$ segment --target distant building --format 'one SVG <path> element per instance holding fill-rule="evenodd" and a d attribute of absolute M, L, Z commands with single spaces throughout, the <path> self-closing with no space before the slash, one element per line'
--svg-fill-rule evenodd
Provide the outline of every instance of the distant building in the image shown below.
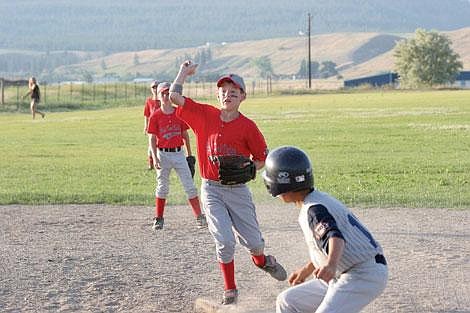
<path fill-rule="evenodd" d="M 0 78 L 1 81 L 2 79 L 2 86 L 6 87 L 11 86 L 28 86 L 28 79 L 24 79 L 10 80 L 2 78 Z"/>
<path fill-rule="evenodd" d="M 142 83 L 151 82 L 155 80 L 156 79 L 150 78 L 143 78 L 143 77 L 141 78 L 137 77 L 139 78 L 135 78 L 134 77 L 133 82 L 138 83 Z"/>
<path fill-rule="evenodd" d="M 387 85 L 394 86 L 398 83 L 398 77 L 399 77 L 397 73 L 389 72 L 391 73 L 387 73 L 370 76 L 353 79 L 347 80 L 344 81 L 344 88 L 353 88 L 358 87 L 362 85 L 369 85 L 373 87 L 379 87 Z"/>
<path fill-rule="evenodd" d="M 457 75 L 456 80 L 453 85 L 454 87 L 465 88 L 470 88 L 470 71 L 462 71 Z"/>
<path fill-rule="evenodd" d="M 399 77 L 397 73 L 390 72 L 388 73 L 370 76 L 353 79 L 347 80 L 344 81 L 344 88 L 354 88 L 358 87 L 362 85 L 369 85 L 373 87 L 379 87 L 387 85 L 393 86 L 397 86 Z M 450 86 L 458 88 L 470 88 L 470 71 L 461 71 L 456 77 L 455 82 Z"/>

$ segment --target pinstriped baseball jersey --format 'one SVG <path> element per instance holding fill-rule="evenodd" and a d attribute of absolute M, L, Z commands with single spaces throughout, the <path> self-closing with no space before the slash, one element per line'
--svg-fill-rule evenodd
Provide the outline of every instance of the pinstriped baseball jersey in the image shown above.
<path fill-rule="evenodd" d="M 311 260 L 316 267 L 326 264 L 328 249 L 328 240 L 331 236 L 345 239 L 345 245 L 343 253 L 337 267 L 337 275 L 339 275 L 355 265 L 368 260 L 373 260 L 376 255 L 383 253 L 380 245 L 372 236 L 366 228 L 343 203 L 329 195 L 315 190 L 310 193 L 305 199 L 299 215 L 299 223 L 302 229 L 308 247 Z"/>

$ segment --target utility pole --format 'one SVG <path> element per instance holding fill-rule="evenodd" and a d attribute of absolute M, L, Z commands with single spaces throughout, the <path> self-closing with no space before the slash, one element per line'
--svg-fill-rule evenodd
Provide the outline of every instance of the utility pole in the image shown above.
<path fill-rule="evenodd" d="M 4 79 L 2 78 L 0 78 L 0 94 L 1 92 L 0 99 L 0 104 L 3 105 L 4 105 Z"/>
<path fill-rule="evenodd" d="M 308 23 L 307 27 L 308 31 L 308 88 L 311 89 L 311 15 L 312 14 L 308 13 Z"/>

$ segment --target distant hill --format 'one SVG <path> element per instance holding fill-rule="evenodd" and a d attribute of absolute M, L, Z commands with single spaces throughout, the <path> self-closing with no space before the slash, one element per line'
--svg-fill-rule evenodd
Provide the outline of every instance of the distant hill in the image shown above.
<path fill-rule="evenodd" d="M 293 1 L 277 0 L 240 0 L 236 1 L 190 0 L 169 1 L 165 0 L 82 0 L 78 1 L 66 0 L 10 0 L 2 0 L 0 4 L 0 49 L 9 49 L 43 51 L 97 51 L 107 53 L 125 51 L 139 51 L 151 49 L 170 49 L 201 46 L 208 42 L 233 42 L 297 36 L 299 31 L 305 32 L 307 11 L 312 13 L 312 32 L 316 34 L 350 32 L 403 33 L 413 32 L 418 26 L 426 29 L 453 30 L 470 26 L 470 1 L 466 0 L 323 0 L 297 0 Z"/>
<path fill-rule="evenodd" d="M 356 65 L 342 72 L 342 75 L 346 78 L 359 77 L 369 75 L 372 73 L 384 72 L 393 70 L 394 66 L 394 59 L 392 50 L 391 50 Z M 459 54 L 460 59 L 463 63 L 463 68 L 470 71 L 470 27 L 462 29 L 443 33 L 449 37 L 452 42 L 452 47 L 455 52 Z"/>
<path fill-rule="evenodd" d="M 251 61 L 264 55 L 270 59 L 274 73 L 283 76 L 291 76 L 299 71 L 302 60 L 307 58 L 307 51 L 306 38 L 299 37 L 281 38 L 247 41 L 223 44 L 212 44 L 192 48 L 147 50 L 135 52 L 121 52 L 93 59 L 77 64 L 59 67 L 53 74 L 70 78 L 79 76 L 84 73 L 89 73 L 96 77 L 113 76 L 125 77 L 127 75 L 168 79 L 173 78 L 181 61 L 187 58 L 193 59 L 199 53 L 210 50 L 211 60 L 199 68 L 198 74 L 236 72 L 247 77 L 257 77 L 257 71 Z M 337 64 L 341 75 L 345 78 L 355 77 L 393 70 L 394 60 L 392 51 L 398 41 L 413 34 L 404 34 L 400 35 L 376 33 L 336 33 L 313 36 L 311 40 L 312 54 L 312 61 L 322 61 L 331 60 Z M 470 70 L 470 27 L 445 33 L 453 41 L 453 48 L 460 56 L 465 68 Z"/>

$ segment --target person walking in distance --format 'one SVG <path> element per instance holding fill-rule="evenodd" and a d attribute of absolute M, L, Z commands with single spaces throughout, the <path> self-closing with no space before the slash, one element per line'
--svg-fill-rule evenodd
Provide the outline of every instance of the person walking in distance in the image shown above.
<path fill-rule="evenodd" d="M 149 144 L 153 161 L 153 165 L 157 173 L 157 179 L 155 206 L 155 216 L 153 226 L 153 230 L 159 230 L 163 228 L 164 222 L 164 217 L 163 217 L 166 199 L 170 189 L 170 173 L 173 168 L 176 171 L 188 197 L 190 206 L 196 219 L 196 223 L 199 228 L 207 227 L 205 215 L 202 213 L 197 192 L 189 165 L 190 160 L 195 157 L 192 156 L 187 124 L 177 117 L 175 113 L 175 109 L 172 105 L 169 99 L 169 89 L 170 85 L 167 81 L 159 84 L 156 92 L 161 105 L 150 117 L 147 131 L 149 135 Z M 187 157 L 184 156 L 183 142 L 186 148 Z"/>
<path fill-rule="evenodd" d="M 31 101 L 30 105 L 30 109 L 32 116 L 33 120 L 34 119 L 37 112 L 39 114 L 44 118 L 46 114 L 37 110 L 37 107 L 40 101 L 40 89 L 38 85 L 35 77 L 31 77 L 28 84 L 29 86 L 29 90 L 23 97 L 23 99 L 30 95 Z"/>
<path fill-rule="evenodd" d="M 160 107 L 160 103 L 158 99 L 157 94 L 158 80 L 157 82 L 156 80 L 151 83 L 150 87 L 151 93 L 152 95 L 146 99 L 144 107 L 144 129 L 143 131 L 146 136 L 149 123 L 149 119 L 152 113 Z M 148 169 L 150 170 L 154 169 L 153 161 L 150 147 L 149 145 L 147 150 L 148 158 Z"/>
<path fill-rule="evenodd" d="M 250 253 L 253 263 L 279 281 L 285 280 L 288 276 L 286 272 L 273 256 L 264 254 L 264 240 L 257 220 L 255 208 L 250 191 L 245 182 L 255 178 L 256 170 L 262 168 L 267 154 L 267 147 L 264 137 L 254 122 L 239 112 L 239 106 L 246 97 L 245 83 L 241 77 L 235 74 L 231 74 L 221 77 L 217 83 L 217 96 L 220 109 L 208 104 L 199 103 L 182 95 L 182 85 L 187 77 L 194 74 L 198 65 L 186 60 L 182 65 L 170 89 L 170 99 L 177 107 L 176 114 L 194 130 L 197 138 L 197 154 L 202 181 L 201 188 L 201 199 L 207 219 L 209 230 L 215 241 L 216 253 L 224 281 L 222 304 L 227 305 L 237 302 L 238 292 L 236 287 L 234 257 L 236 238 Z"/>
<path fill-rule="evenodd" d="M 268 155 L 262 177 L 270 194 L 286 203 L 293 203 L 301 210 L 298 219 L 306 241 L 310 257 L 308 262 L 289 276 L 288 282 L 292 286 L 278 295 L 276 305 L 276 313 L 319 313 L 336 312 L 353 313 L 358 312 L 382 293 L 386 286 L 388 278 L 387 263 L 381 246 L 369 231 L 345 205 L 333 197 L 314 188 L 314 178 L 310 161 L 305 153 L 296 147 L 284 146 L 271 151 Z"/>

